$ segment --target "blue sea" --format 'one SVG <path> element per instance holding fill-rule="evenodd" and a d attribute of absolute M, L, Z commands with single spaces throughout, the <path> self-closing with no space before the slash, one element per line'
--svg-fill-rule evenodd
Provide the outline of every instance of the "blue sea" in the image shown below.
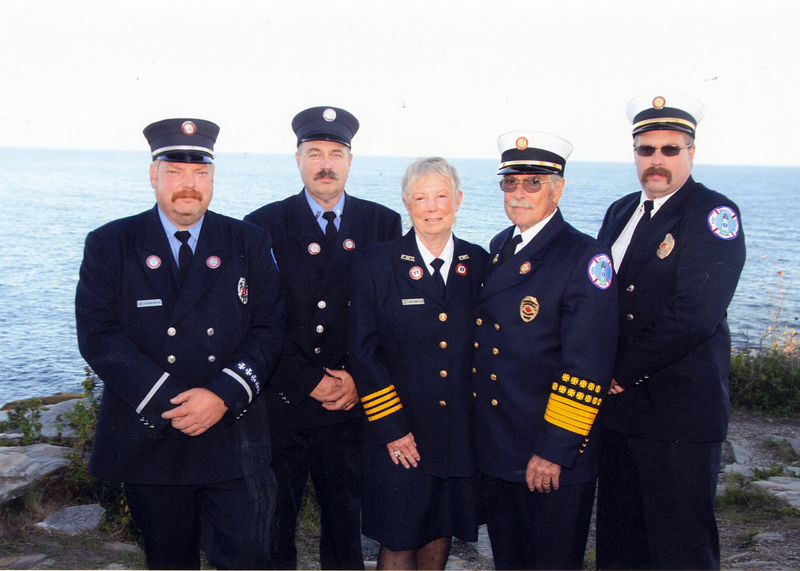
<path fill-rule="evenodd" d="M 153 207 L 154 197 L 148 178 L 149 157 L 147 152 L 25 149 L 0 149 L 0 200 L 7 212 L 0 229 L 0 380 L 0 402 L 67 391 L 80 391 L 84 364 L 77 349 L 73 303 L 85 235 L 103 223 Z M 694 179 L 726 194 L 739 205 L 747 241 L 748 259 L 728 316 L 736 346 L 754 342 L 767 326 L 777 321 L 795 328 L 800 312 L 800 298 L 795 281 L 800 273 L 800 202 L 796 198 L 800 168 L 694 165 Z M 223 154 L 218 155 L 212 210 L 239 218 L 260 206 L 298 192 L 302 186 L 293 155 Z M 616 198 L 638 189 L 633 164 L 574 162 L 567 166 L 567 183 L 560 206 L 566 219 L 580 230 L 596 236 L 607 206 Z M 461 176 L 464 197 L 455 228 L 457 236 L 487 247 L 492 235 L 509 225 L 502 206 L 502 194 L 497 185 L 496 159 L 452 159 Z M 347 185 L 348 192 L 404 212 L 400 196 L 400 179 L 411 158 L 356 156 Z"/>

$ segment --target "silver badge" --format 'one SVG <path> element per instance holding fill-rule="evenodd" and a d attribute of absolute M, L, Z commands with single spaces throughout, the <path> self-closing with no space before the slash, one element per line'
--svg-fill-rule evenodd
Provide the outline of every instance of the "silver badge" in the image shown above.
<path fill-rule="evenodd" d="M 244 277 L 239 279 L 238 286 L 238 295 L 241 302 L 246 305 L 248 302 L 248 287 L 246 281 Z"/>

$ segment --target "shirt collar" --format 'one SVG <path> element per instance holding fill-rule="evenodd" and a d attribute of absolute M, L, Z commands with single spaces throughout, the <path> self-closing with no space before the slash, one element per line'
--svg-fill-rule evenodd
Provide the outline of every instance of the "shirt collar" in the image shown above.
<path fill-rule="evenodd" d="M 454 252 L 454 239 L 452 231 L 449 238 L 449 239 L 438 258 L 442 259 L 444 263 L 441 269 L 441 273 L 446 284 L 449 269 L 452 263 Z M 437 256 L 432 255 L 430 251 L 425 246 L 415 232 L 415 238 L 417 246 L 422 257 L 431 274 L 433 274 L 434 269 L 431 263 Z"/>
<path fill-rule="evenodd" d="M 318 203 L 310 194 L 307 189 L 304 189 L 304 194 L 311 210 L 314 215 L 316 220 L 324 224 L 328 223 L 322 218 L 322 214 L 327 210 L 323 206 Z M 345 203 L 345 193 L 343 192 L 340 198 L 333 206 L 331 210 L 335 212 L 337 217 L 336 222 L 338 228 L 340 219 L 342 215 Z"/>
<path fill-rule="evenodd" d="M 512 237 L 521 234 L 522 236 L 522 242 L 517 246 L 516 250 L 517 252 L 524 247 L 542 230 L 555 214 L 558 209 L 557 207 L 549 216 L 534 225 L 523 232 L 516 225 Z"/>
<path fill-rule="evenodd" d="M 163 227 L 168 238 L 177 239 L 173 236 L 179 229 L 163 212 L 158 205 L 158 214 Z M 199 237 L 205 214 L 204 213 L 195 225 L 188 229 L 192 239 L 196 242 L 199 238 Z"/>

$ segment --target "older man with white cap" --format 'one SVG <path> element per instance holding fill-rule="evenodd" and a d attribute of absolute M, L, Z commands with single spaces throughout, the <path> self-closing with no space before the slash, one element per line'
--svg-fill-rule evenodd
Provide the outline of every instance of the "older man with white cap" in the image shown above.
<path fill-rule="evenodd" d="M 730 362 L 730 334 L 725 316 L 745 260 L 745 247 L 738 207 L 726 197 L 693 181 L 691 174 L 695 152 L 695 130 L 704 113 L 703 104 L 689 95 L 662 92 L 642 95 L 629 102 L 626 114 L 633 125 L 634 160 L 641 189 L 618 200 L 608 208 L 598 239 L 612 249 L 620 297 L 619 344 L 612 387 L 604 409 L 604 436 L 599 484 L 597 564 L 600 569 L 718 569 L 720 564 L 718 534 L 714 512 L 715 497 L 722 443 L 726 437 L 729 413 L 728 378 Z"/>
<path fill-rule="evenodd" d="M 617 297 L 609 249 L 566 223 L 557 206 L 566 182 L 562 176 L 573 145 L 558 137 L 539 132 L 515 132 L 501 136 L 497 142 L 503 157 L 499 171 L 506 212 L 513 225 L 495 236 L 491 243 L 492 262 L 477 301 L 473 378 L 476 445 L 479 468 L 482 472 L 488 529 L 497 569 L 581 569 L 594 497 L 599 449 L 593 422 L 610 386 L 617 332 Z"/>

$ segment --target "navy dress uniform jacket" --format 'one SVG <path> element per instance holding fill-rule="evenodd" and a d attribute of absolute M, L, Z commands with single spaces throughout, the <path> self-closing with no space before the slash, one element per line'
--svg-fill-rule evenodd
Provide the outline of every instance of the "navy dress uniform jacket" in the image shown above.
<path fill-rule="evenodd" d="M 258 395 L 278 361 L 285 320 L 285 308 L 275 267 L 270 255 L 271 242 L 268 233 L 241 222 L 209 211 L 205 214 L 192 265 L 183 287 L 179 290 L 177 267 L 156 207 L 149 211 L 109 223 L 88 234 L 76 295 L 77 334 L 81 354 L 105 384 L 89 471 L 93 476 L 134 484 L 199 484 L 221 482 L 241 478 L 269 467 L 271 458 L 265 403 Z M 190 437 L 175 429 L 160 414 L 175 407 L 168 400 L 195 386 L 209 389 L 222 399 L 229 409 L 223 419 L 200 436 Z"/>
<path fill-rule="evenodd" d="M 350 290 L 351 265 L 356 252 L 370 245 L 398 238 L 402 235 L 400 215 L 379 204 L 346 195 L 340 227 L 332 249 L 327 245 L 326 238 L 309 206 L 303 190 L 298 194 L 265 206 L 246 216 L 245 220 L 268 230 L 273 239 L 273 254 L 279 270 L 288 308 L 287 335 L 281 358 L 265 392 L 272 430 L 289 430 L 325 426 L 356 418 L 359 413 L 355 407 L 349 411 L 326 411 L 318 400 L 308 397 L 325 375 L 325 368 L 349 370 L 347 333 Z M 320 251 L 315 254 L 311 244 L 319 245 Z"/>
<path fill-rule="evenodd" d="M 614 431 L 633 436 L 676 441 L 719 442 L 726 438 L 729 413 L 728 377 L 730 363 L 730 335 L 726 317 L 727 308 L 734 294 L 745 259 L 745 242 L 740 219 L 737 223 L 738 234 L 731 238 L 713 230 L 713 213 L 730 209 L 738 218 L 739 208 L 726 197 L 697 183 L 690 177 L 647 223 L 625 254 L 617 281 L 620 294 L 619 343 L 614 379 L 627 390 L 607 400 L 603 425 Z M 609 207 L 598 237 L 606 245 L 612 246 L 639 204 L 641 193 L 637 192 L 619 199 Z"/>
<path fill-rule="evenodd" d="M 454 255 L 447 279 L 446 294 L 443 299 L 417 248 L 415 234 L 412 229 L 401 239 L 369 248 L 359 255 L 354 263 L 350 325 L 350 351 L 353 374 L 368 422 L 364 461 L 385 469 L 406 470 L 402 465 L 395 466 L 386 450 L 386 444 L 413 432 L 421 459 L 416 470 L 438 478 L 473 476 L 470 367 L 474 321 L 471 313 L 482 282 L 488 254 L 482 248 L 454 237 Z"/>
<path fill-rule="evenodd" d="M 476 323 L 473 381 L 475 395 L 476 439 L 479 469 L 484 473 L 495 478 L 524 484 L 527 463 L 534 454 L 561 466 L 560 484 L 564 485 L 590 482 L 596 477 L 599 442 L 592 442 L 598 429 L 594 420 L 610 386 L 617 336 L 617 291 L 613 286 L 609 249 L 566 223 L 558 210 L 553 217 L 525 247 L 501 264 L 489 268 L 475 311 Z M 513 226 L 496 235 L 491 244 L 491 254 L 494 259 L 513 235 Z"/>

